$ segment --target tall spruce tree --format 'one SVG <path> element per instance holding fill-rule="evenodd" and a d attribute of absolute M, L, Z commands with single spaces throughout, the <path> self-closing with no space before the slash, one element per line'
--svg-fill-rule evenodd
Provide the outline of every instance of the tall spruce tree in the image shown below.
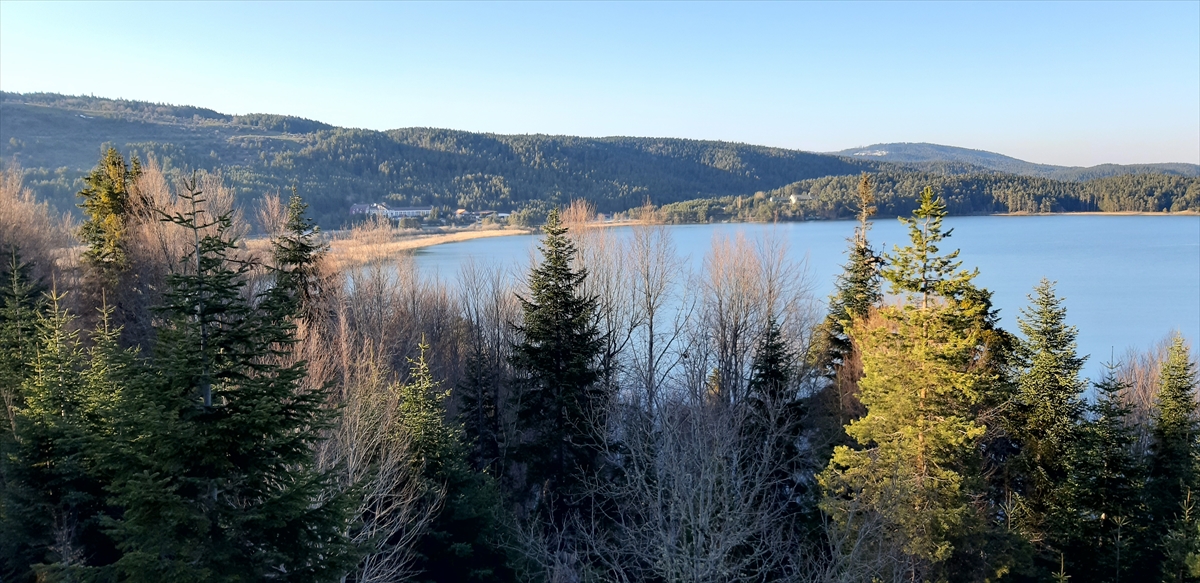
<path fill-rule="evenodd" d="M 1187 345 L 1178 333 L 1174 338 L 1160 370 L 1160 386 L 1152 418 L 1152 438 L 1149 473 L 1147 484 L 1148 506 L 1150 517 L 1149 540 L 1161 541 L 1155 551 L 1161 562 L 1162 577 L 1164 581 L 1182 581 L 1186 574 L 1186 553 L 1176 552 L 1175 547 L 1187 547 L 1172 540 L 1182 535 L 1167 536 L 1174 531 L 1190 535 L 1187 522 L 1195 522 L 1194 511 L 1184 512 L 1200 487 L 1197 481 L 1197 464 L 1200 457 L 1196 396 L 1196 363 L 1191 360 Z"/>
<path fill-rule="evenodd" d="M 947 235 L 940 228 L 946 205 L 927 188 L 912 219 L 901 219 L 908 225 L 911 244 L 887 257 L 890 266 L 882 271 L 895 293 L 907 298 L 902 304 L 880 308 L 878 320 L 855 322 L 849 333 L 861 352 L 864 374 L 858 386 L 866 414 L 845 427 L 859 447 L 839 446 L 819 480 L 826 493 L 821 507 L 845 528 L 860 528 L 866 515 L 882 519 L 882 544 L 899 546 L 905 555 L 892 576 L 915 580 L 969 577 L 960 571 L 996 571 L 996 565 L 977 566 L 967 559 L 954 560 L 959 542 L 978 527 L 979 518 L 971 503 L 983 487 L 977 480 L 980 468 L 979 442 L 986 429 L 974 419 L 974 407 L 996 380 L 994 372 L 980 366 L 984 315 L 980 315 L 990 305 L 975 301 L 971 282 L 976 272 L 960 271 L 955 252 L 938 256 L 937 244 Z"/>
<path fill-rule="evenodd" d="M 572 267 L 577 249 L 566 235 L 567 229 L 561 224 L 557 210 L 552 210 L 543 229 L 545 235 L 539 247 L 544 258 L 529 275 L 529 298 L 520 297 L 524 320 L 516 327 L 523 341 L 514 347 L 513 364 L 522 385 L 517 402 L 517 428 L 522 433 L 515 456 L 523 463 L 536 509 L 548 513 L 554 524 L 561 527 L 580 494 L 582 479 L 600 468 L 604 438 L 604 414 L 611 398 L 599 381 L 598 358 L 604 344 L 594 317 L 598 301 L 582 292 L 587 270 Z"/>
<path fill-rule="evenodd" d="M 1145 543 L 1143 518 L 1145 510 L 1143 496 L 1145 466 L 1134 451 L 1136 439 L 1130 419 L 1131 409 L 1123 397 L 1130 387 L 1118 378 L 1116 364 L 1108 363 L 1101 381 L 1094 383 L 1096 398 L 1081 436 L 1082 451 L 1076 460 L 1074 481 L 1079 485 L 1076 501 L 1080 509 L 1080 534 L 1071 553 L 1077 578 L 1101 582 L 1133 581 L 1134 567 L 1140 565 Z"/>
<path fill-rule="evenodd" d="M 329 494 L 329 477 L 315 470 L 313 448 L 332 413 L 323 407 L 324 394 L 301 388 L 306 364 L 291 358 L 294 324 L 278 315 L 287 312 L 279 295 L 268 293 L 252 303 L 245 292 L 250 265 L 228 256 L 237 243 L 229 236 L 229 216 L 209 217 L 202 209 L 201 194 L 192 190 L 181 195 L 192 207 L 171 219 L 194 234 L 196 248 L 184 262 L 192 267 L 170 277 L 151 371 L 126 387 L 118 407 L 111 501 L 124 511 L 109 529 L 123 551 L 116 567 L 124 581 L 242 581 L 261 580 L 316 581 L 336 579 L 351 559 L 345 536 L 348 517 L 345 497 Z"/>
<path fill-rule="evenodd" d="M 1008 416 L 1007 434 L 1018 444 L 1019 452 L 1011 462 L 1009 473 L 1012 499 L 1019 510 L 1015 522 L 1030 540 L 1036 541 L 1042 567 L 1048 574 L 1063 567 L 1062 555 L 1080 534 L 1078 528 L 1083 520 L 1077 498 L 1080 494 L 1076 467 L 1079 461 L 1085 410 L 1082 394 L 1087 384 L 1079 377 L 1085 358 L 1076 354 L 1076 328 L 1066 324 L 1066 311 L 1051 282 L 1043 279 L 1030 297 L 1031 305 L 1023 309 L 1017 323 L 1025 337 L 1018 346 L 1019 373 L 1012 414 Z M 1067 565 L 1069 572 L 1078 565 Z"/>

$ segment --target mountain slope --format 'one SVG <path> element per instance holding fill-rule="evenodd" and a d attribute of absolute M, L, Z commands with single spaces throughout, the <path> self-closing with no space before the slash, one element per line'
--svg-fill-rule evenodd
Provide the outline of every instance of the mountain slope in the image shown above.
<path fill-rule="evenodd" d="M 1070 181 L 1081 181 L 1127 174 L 1162 174 L 1189 177 L 1200 177 L 1200 165 L 1183 163 L 1137 164 L 1130 165 L 1106 164 L 1090 167 L 1073 167 L 1031 163 L 1015 158 L 987 151 L 925 143 L 888 143 L 844 150 L 834 154 L 859 159 L 897 163 L 923 170 L 932 170 L 944 173 L 969 173 L 988 170 L 1020 175 Z"/>
<path fill-rule="evenodd" d="M 398 129 L 386 132 L 338 128 L 303 119 L 264 115 L 231 116 L 205 109 L 83 97 L 4 93 L 0 102 L 0 154 L 6 162 L 15 161 L 27 171 L 27 182 L 62 209 L 71 206 L 82 174 L 96 163 L 102 145 L 114 145 L 124 153 L 151 156 L 170 169 L 221 169 L 244 203 L 268 191 L 297 185 L 321 223 L 336 224 L 344 220 L 351 203 L 385 201 L 400 205 L 428 205 L 507 210 L 533 205 L 560 204 L 577 197 L 592 200 L 602 212 L 622 210 L 650 201 L 660 204 L 701 197 L 750 194 L 809 178 L 878 170 L 880 163 L 829 155 L 724 142 L 649 138 L 588 138 L 536 135 L 498 135 L 423 128 Z"/>

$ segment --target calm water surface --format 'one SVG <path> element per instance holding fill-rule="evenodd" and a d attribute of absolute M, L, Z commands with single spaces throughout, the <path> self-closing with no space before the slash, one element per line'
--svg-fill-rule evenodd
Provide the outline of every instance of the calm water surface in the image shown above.
<path fill-rule="evenodd" d="M 943 250 L 960 248 L 964 268 L 979 267 L 978 284 L 992 290 L 1005 328 L 1016 332 L 1016 317 L 1036 284 L 1044 277 L 1057 281 L 1057 293 L 1065 298 L 1069 323 L 1079 327 L 1079 353 L 1092 355 L 1084 372 L 1094 378 L 1113 352 L 1119 357 L 1127 347 L 1147 348 L 1176 329 L 1194 344 L 1200 336 L 1200 216 L 1057 216 L 1004 216 L 948 218 L 944 224 L 954 232 L 942 245 Z M 846 239 L 852 234 L 855 223 L 850 221 L 767 224 L 686 225 L 669 227 L 678 251 L 699 269 L 714 237 L 743 233 L 750 238 L 772 233 L 785 239 L 795 260 L 806 260 L 815 293 L 827 297 L 845 259 Z M 418 250 L 415 260 L 419 269 L 453 281 L 462 262 L 468 258 L 526 269 L 537 238 L 533 236 L 512 236 L 452 243 Z M 906 230 L 897 220 L 878 220 L 870 233 L 877 251 L 908 243 Z M 628 236 L 630 228 L 617 227 L 613 234 Z"/>

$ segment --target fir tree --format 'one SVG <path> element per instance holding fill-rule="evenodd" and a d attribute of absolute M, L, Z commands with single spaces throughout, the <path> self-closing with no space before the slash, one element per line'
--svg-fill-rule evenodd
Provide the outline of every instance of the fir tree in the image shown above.
<path fill-rule="evenodd" d="M 859 203 L 858 224 L 850 241 L 847 261 L 836 280 L 834 293 L 830 298 L 829 312 L 822 327 L 826 337 L 826 365 L 830 374 L 843 363 L 851 351 L 850 340 L 845 331 L 853 319 L 866 317 L 872 307 L 878 305 L 882 298 L 880 275 L 882 260 L 870 245 L 867 235 L 871 225 L 869 219 L 876 212 L 873 182 L 868 174 L 861 177 L 858 190 Z"/>
<path fill-rule="evenodd" d="M 587 270 L 572 268 L 576 250 L 560 222 L 557 210 L 552 210 L 544 227 L 545 236 L 540 244 L 543 260 L 529 275 L 529 298 L 519 298 L 523 311 L 523 321 L 517 328 L 524 340 L 514 348 L 513 364 L 523 385 L 517 404 L 517 426 L 522 435 L 516 454 L 525 465 L 529 483 L 534 487 L 536 505 L 551 510 L 555 524 L 562 525 L 569 507 L 580 493 L 578 488 L 581 478 L 596 471 L 600 466 L 604 426 L 603 415 L 611 397 L 598 382 L 600 375 L 597 363 L 603 343 L 595 321 L 596 299 L 582 293 Z"/>
<path fill-rule="evenodd" d="M 11 558 L 25 559 L 39 581 L 71 581 L 94 573 L 116 559 L 117 550 L 105 529 L 109 511 L 105 489 L 108 479 L 100 467 L 110 407 L 118 391 L 117 379 L 127 376 L 132 354 L 121 351 L 116 344 L 117 331 L 107 327 L 109 310 L 102 314 L 102 327 L 93 333 L 93 346 L 85 352 L 72 325 L 73 317 L 61 308 L 60 296 L 53 296 L 48 313 L 38 323 L 39 345 L 31 365 L 32 369 L 22 388 L 21 406 L 17 409 L 15 426 L 16 448 L 12 455 L 13 469 L 6 487 L 6 531 L 20 541 L 16 548 L 6 543 Z"/>
<path fill-rule="evenodd" d="M 1130 388 L 1116 376 L 1116 365 L 1109 363 L 1100 381 L 1095 384 L 1096 400 L 1091 409 L 1091 417 L 1084 426 L 1081 438 L 1083 450 L 1078 458 L 1074 480 L 1079 486 L 1080 527 L 1083 531 L 1072 555 L 1075 559 L 1077 576 L 1096 581 L 1129 581 L 1128 573 L 1139 563 L 1142 545 L 1144 503 L 1142 497 L 1145 475 L 1144 466 L 1134 452 L 1136 437 L 1130 424 L 1131 408 L 1124 402 L 1123 394 Z"/>
<path fill-rule="evenodd" d="M 327 247 L 320 239 L 320 230 L 306 214 L 307 206 L 294 190 L 288 202 L 287 217 L 282 233 L 272 241 L 272 250 L 275 266 L 275 291 L 282 294 L 279 303 L 289 314 L 310 321 L 319 316 L 315 312 L 318 300 L 322 293 L 322 282 L 320 274 L 319 263 Z"/>
<path fill-rule="evenodd" d="M 1190 493 L 1200 489 L 1197 479 L 1198 444 L 1197 440 L 1196 363 L 1189 358 L 1188 349 L 1182 337 L 1176 334 L 1160 372 L 1160 386 L 1152 418 L 1152 441 L 1149 474 L 1147 485 L 1148 505 L 1151 518 L 1149 533 L 1150 540 L 1160 540 L 1164 543 L 1157 549 L 1162 561 L 1163 581 L 1182 580 L 1186 567 L 1184 557 L 1167 543 L 1169 532 L 1188 533 L 1188 521 L 1195 521 L 1195 517 L 1182 511 L 1188 508 Z"/>
<path fill-rule="evenodd" d="M 1039 541 L 1043 566 L 1048 571 L 1059 569 L 1063 552 L 1078 534 L 1077 528 L 1082 519 L 1076 499 L 1079 493 L 1075 466 L 1078 462 L 1085 408 L 1081 396 L 1086 386 L 1079 376 L 1085 359 L 1076 355 L 1076 327 L 1066 325 L 1066 311 L 1051 282 L 1043 279 L 1031 297 L 1031 306 L 1023 310 L 1018 322 L 1025 339 L 1018 345 L 1019 374 L 1013 414 L 1008 417 L 1008 435 L 1016 441 L 1020 450 L 1010 467 L 1012 494 L 1022 510 L 1016 522 L 1031 540 Z"/>
<path fill-rule="evenodd" d="M 979 366 L 982 338 L 981 313 L 987 306 L 971 299 L 973 272 L 958 271 L 957 251 L 939 257 L 936 244 L 948 234 L 941 233 L 941 218 L 945 216 L 945 205 L 926 188 L 913 219 L 906 219 L 912 244 L 896 251 L 882 275 L 891 282 L 893 293 L 906 295 L 906 303 L 881 308 L 875 321 L 860 320 L 851 327 L 851 337 L 861 352 L 864 374 L 858 386 L 866 414 L 845 427 L 859 448 L 839 446 L 819 480 L 826 493 L 822 508 L 844 527 L 857 528 L 864 512 L 883 518 L 885 538 L 905 551 L 906 559 L 894 575 L 911 579 L 949 577 L 957 542 L 977 527 L 977 517 L 970 502 L 983 485 L 976 481 L 980 469 L 979 442 L 986 429 L 974 420 L 974 408 L 997 378 L 988 368 Z"/>
<path fill-rule="evenodd" d="M 11 434 L 15 416 L 15 410 L 21 406 L 19 388 L 30 372 L 30 365 L 36 350 L 35 326 L 42 312 L 44 287 L 30 279 L 31 264 L 21 260 L 19 249 L 15 246 L 5 250 L 4 264 L 0 264 L 0 337 L 0 396 L 2 396 L 5 416 L 0 426 L 0 448 L 5 448 L 4 443 Z M 0 479 L 3 475 L 4 460 L 0 458 Z"/>
<path fill-rule="evenodd" d="M 417 558 L 412 568 L 418 572 L 416 580 L 427 582 L 504 581 L 513 579 L 499 540 L 500 494 L 493 480 L 485 474 L 472 471 L 467 462 L 467 447 L 461 426 L 446 422 L 445 400 L 449 397 L 449 391 L 442 391 L 432 377 L 425 355 L 428 347 L 422 344 L 420 357 L 413 362 L 409 381 L 399 387 L 400 397 L 399 420 L 411 441 L 414 463 L 418 464 L 426 495 L 445 494 L 441 507 L 416 544 Z"/>
<path fill-rule="evenodd" d="M 350 559 L 346 542 L 347 512 L 345 497 L 328 494 L 330 478 L 314 469 L 313 447 L 332 414 L 322 407 L 323 393 L 302 389 L 306 363 L 290 358 L 295 325 L 278 315 L 287 311 L 279 294 L 266 293 L 255 306 L 244 294 L 251 266 L 228 257 L 236 242 L 228 236 L 229 216 L 206 218 L 198 191 L 182 194 L 192 209 L 171 219 L 194 234 L 193 269 L 169 277 L 152 372 L 127 386 L 119 407 L 112 501 L 124 511 L 110 529 L 124 553 L 116 565 L 122 577 L 130 581 L 243 581 L 282 578 L 293 582 L 335 579 Z"/>

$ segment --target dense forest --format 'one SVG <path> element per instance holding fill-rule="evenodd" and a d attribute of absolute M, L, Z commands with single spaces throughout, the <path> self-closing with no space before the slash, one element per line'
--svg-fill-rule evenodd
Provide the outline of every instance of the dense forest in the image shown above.
<path fill-rule="evenodd" d="M 953 215 L 971 215 L 1001 213 L 1088 212 L 1163 212 L 1200 211 L 1200 178 L 1158 174 L 1132 174 L 1075 182 L 1001 174 L 945 174 L 909 171 L 884 171 L 871 174 L 876 185 L 879 214 L 883 216 L 901 216 L 911 212 L 913 201 L 925 187 L 932 187 L 945 198 L 948 212 Z M 759 221 L 849 218 L 856 214 L 857 176 L 832 176 L 801 181 L 750 196 L 732 196 L 692 200 L 664 205 L 658 210 L 664 221 L 674 223 L 726 221 Z"/>
<path fill-rule="evenodd" d="M 1066 305 L 1049 280 L 1032 289 L 1015 331 L 1000 328 L 990 295 L 941 227 L 952 203 L 923 186 L 905 217 L 910 243 L 883 254 L 872 245 L 869 221 L 897 185 L 855 176 L 853 212 L 859 221 L 831 298 L 811 297 L 801 267 L 775 239 L 718 238 L 695 273 L 676 251 L 668 228 L 648 220 L 625 239 L 595 227 L 596 207 L 581 200 L 548 211 L 537 258 L 515 278 L 504 266 L 468 262 L 452 282 L 423 277 L 405 258 L 340 268 L 298 189 L 260 207 L 269 245 L 248 247 L 234 191 L 217 172 L 178 178 L 110 149 L 82 182 L 82 222 L 59 216 L 10 170 L 0 176 L 0 333 L 0 579 L 7 581 L 649 582 L 1200 581 L 1200 445 L 1196 355 L 1178 334 L 1110 364 L 1101 379 L 1084 380 Z"/>
<path fill-rule="evenodd" d="M 951 213 L 1038 212 L 1049 210 L 1196 210 L 1195 165 L 1108 168 L 1076 176 L 1096 178 L 1083 183 L 997 172 L 983 159 L 927 156 L 895 164 L 866 157 L 829 155 L 724 142 L 647 138 L 586 138 L 563 136 L 486 134 L 423 128 L 378 131 L 338 128 L 306 119 L 274 115 L 227 115 L 203 108 L 60 95 L 4 93 L 0 95 L 0 160 L 21 169 L 27 187 L 60 210 L 70 210 L 99 151 L 114 147 L 145 162 L 152 158 L 176 180 L 193 170 L 219 172 L 243 209 L 252 208 L 264 193 L 285 192 L 293 186 L 306 193 L 311 215 L 327 229 L 346 225 L 351 204 L 366 202 L 476 210 L 525 211 L 543 218 L 550 208 L 580 198 L 593 202 L 599 212 L 616 214 L 649 203 L 660 207 L 689 201 L 679 209 L 730 207 L 730 202 L 760 193 L 810 193 L 822 202 L 786 208 L 755 208 L 753 214 L 727 210 L 705 214 L 704 220 L 756 220 L 845 216 L 853 202 L 853 183 L 862 171 L 880 174 L 882 212 L 907 215 L 919 184 L 938 184 L 947 195 Z M 671 213 L 678 221 L 698 214 L 690 210 Z"/>
<path fill-rule="evenodd" d="M 926 143 L 888 143 L 844 150 L 836 153 L 845 156 L 893 163 L 916 169 L 946 171 L 953 173 L 976 173 L 982 170 L 1025 176 L 1067 181 L 1082 181 L 1127 174 L 1160 174 L 1191 177 L 1200 176 L 1200 165 L 1184 163 L 1130 164 L 1103 164 L 1091 167 L 1071 167 L 1032 163 L 992 152 Z"/>

